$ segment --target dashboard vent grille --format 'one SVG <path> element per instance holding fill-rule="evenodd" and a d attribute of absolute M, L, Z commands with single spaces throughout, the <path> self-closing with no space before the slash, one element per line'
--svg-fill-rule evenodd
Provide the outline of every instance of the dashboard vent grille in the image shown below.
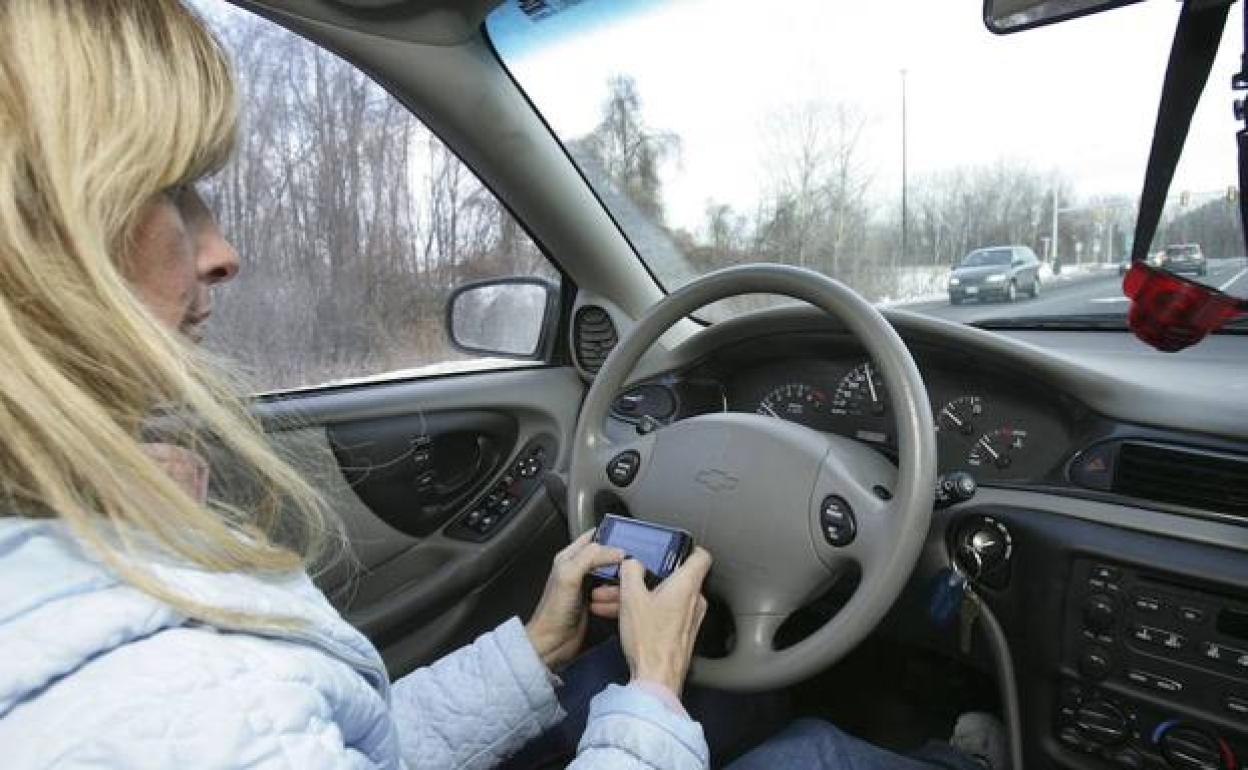
<path fill-rule="evenodd" d="M 599 371 L 618 340 L 616 329 L 609 315 L 603 308 L 595 306 L 587 306 L 578 310 L 574 319 L 573 330 L 575 351 L 579 365 L 586 372 L 592 375 Z"/>
<path fill-rule="evenodd" d="M 1244 457 L 1185 448 L 1138 442 L 1124 442 L 1120 447 L 1112 491 L 1128 496 L 1200 509 L 1248 517 L 1248 457 Z"/>

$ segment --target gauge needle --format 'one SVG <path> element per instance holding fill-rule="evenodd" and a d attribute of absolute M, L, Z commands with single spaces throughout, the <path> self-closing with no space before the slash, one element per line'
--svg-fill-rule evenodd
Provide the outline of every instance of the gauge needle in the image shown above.
<path fill-rule="evenodd" d="M 999 460 L 1001 456 L 997 451 L 992 448 L 986 437 L 982 437 L 978 443 L 991 455 L 994 460 Z"/>
<path fill-rule="evenodd" d="M 760 407 L 764 410 L 770 415 L 775 418 L 780 419 L 779 415 L 767 402 L 762 402 Z"/>
<path fill-rule="evenodd" d="M 873 403 L 878 403 L 879 400 L 873 380 L 872 372 L 870 363 L 868 363 L 865 368 L 866 378 L 871 398 Z"/>
<path fill-rule="evenodd" d="M 961 427 L 966 423 L 951 410 L 947 408 L 941 412 L 950 419 L 957 427 Z"/>

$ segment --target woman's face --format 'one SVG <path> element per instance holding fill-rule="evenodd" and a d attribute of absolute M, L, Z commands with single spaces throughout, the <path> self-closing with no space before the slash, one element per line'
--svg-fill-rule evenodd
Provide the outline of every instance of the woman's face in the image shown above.
<path fill-rule="evenodd" d="M 144 303 L 169 329 L 179 331 L 195 342 L 202 340 L 202 327 L 211 312 L 211 287 L 234 278 L 239 268 L 238 254 L 220 232 L 214 217 L 193 187 L 185 187 L 162 196 L 142 213 L 135 232 L 134 249 L 127 261 L 127 277 Z"/>

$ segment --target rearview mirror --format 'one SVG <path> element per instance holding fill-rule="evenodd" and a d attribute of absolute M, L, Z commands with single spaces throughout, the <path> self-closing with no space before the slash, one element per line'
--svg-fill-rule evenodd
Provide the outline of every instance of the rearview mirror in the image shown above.
<path fill-rule="evenodd" d="M 548 281 L 535 278 L 514 277 L 475 282 L 457 287 L 448 299 L 446 325 L 451 342 L 460 351 L 473 354 L 529 360 L 537 360 L 545 357 L 558 314 L 559 289 Z"/>
<path fill-rule="evenodd" d="M 984 0 L 984 20 L 990 31 L 999 34 L 1010 33 L 1063 21 L 1135 3 L 1142 0 Z"/>

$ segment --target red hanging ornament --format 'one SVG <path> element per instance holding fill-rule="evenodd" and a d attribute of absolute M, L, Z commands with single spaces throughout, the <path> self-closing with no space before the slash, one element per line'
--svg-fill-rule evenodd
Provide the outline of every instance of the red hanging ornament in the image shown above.
<path fill-rule="evenodd" d="M 1132 300 L 1128 316 L 1129 328 L 1143 341 L 1162 351 L 1175 352 L 1195 344 L 1230 320 L 1248 311 L 1248 303 L 1213 288 L 1163 271 L 1141 262 L 1135 262 L 1123 279 L 1123 293 Z"/>

